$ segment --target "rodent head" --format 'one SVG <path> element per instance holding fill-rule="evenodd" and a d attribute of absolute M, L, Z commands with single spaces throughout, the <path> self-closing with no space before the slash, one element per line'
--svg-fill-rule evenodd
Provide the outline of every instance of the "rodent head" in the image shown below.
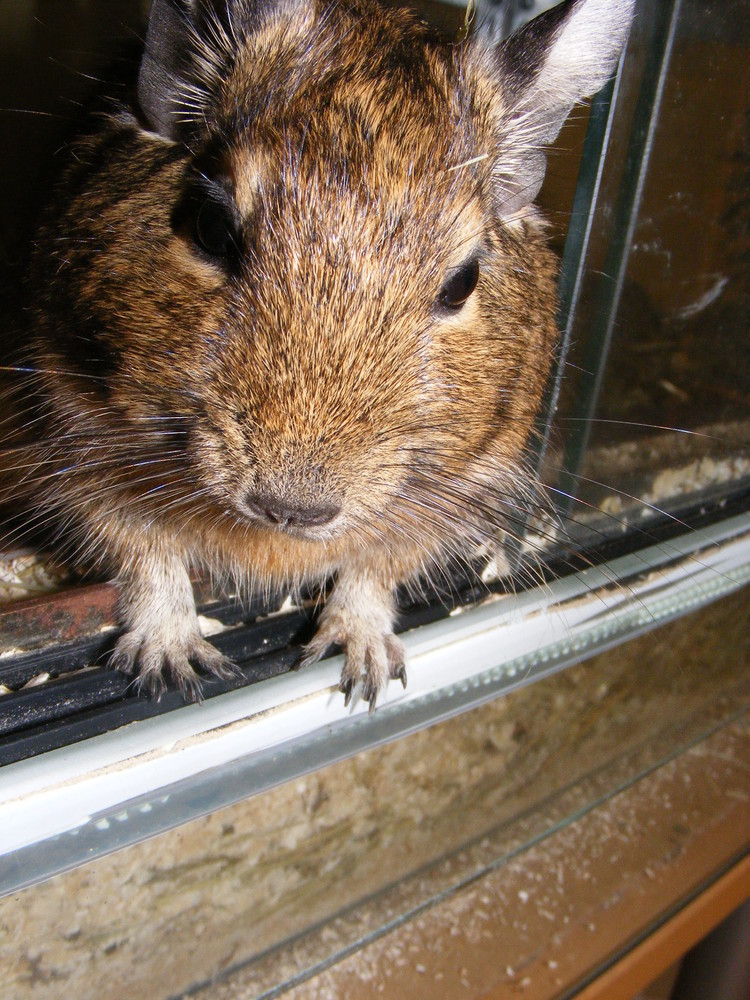
<path fill-rule="evenodd" d="M 264 531 L 275 526 L 300 539 L 361 549 L 390 537 L 437 549 L 483 506 L 482 491 L 517 468 L 539 407 L 554 348 L 555 267 L 532 202 L 545 170 L 540 144 L 552 141 L 571 105 L 606 79 L 619 53 L 633 3 L 571 0 L 498 50 L 479 39 L 461 46 L 445 46 L 409 14 L 362 0 L 334 3 L 155 0 L 139 82 L 140 109 L 110 114 L 106 128 L 82 141 L 63 187 L 68 200 L 62 219 L 71 240 L 53 252 L 57 286 L 46 312 L 70 311 L 62 338 L 41 348 L 79 371 L 84 330 L 98 389 L 87 399 L 89 421 L 123 419 L 137 445 L 138 422 L 172 419 L 175 473 L 208 509 Z M 581 70 L 581 32 L 591 31 L 592 11 L 602 20 L 588 71 Z"/>

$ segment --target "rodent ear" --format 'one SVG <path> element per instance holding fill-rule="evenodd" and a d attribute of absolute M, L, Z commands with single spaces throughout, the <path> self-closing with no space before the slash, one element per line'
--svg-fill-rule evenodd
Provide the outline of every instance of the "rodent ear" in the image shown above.
<path fill-rule="evenodd" d="M 532 202 L 541 188 L 546 166 L 544 146 L 554 141 L 574 104 L 596 93 L 612 75 L 627 40 L 636 0 L 565 0 L 536 18 L 502 42 L 497 48 L 503 106 L 500 116 L 498 137 L 500 141 L 496 163 L 499 201 L 503 217 L 510 217 Z"/>
<path fill-rule="evenodd" d="M 178 125 L 177 111 L 179 106 L 180 94 L 188 76 L 188 62 L 186 50 L 192 29 L 192 4 L 173 0 L 153 0 L 150 11 L 145 46 L 138 77 L 137 94 L 140 105 L 152 130 L 166 138 L 175 139 Z"/>
<path fill-rule="evenodd" d="M 140 106 L 151 129 L 166 138 L 174 140 L 190 121 L 200 119 L 200 110 L 210 103 L 211 97 L 231 62 L 237 42 L 236 31 L 249 32 L 263 13 L 279 4 L 282 0 L 152 0 L 144 50 L 138 77 L 137 94 Z"/>

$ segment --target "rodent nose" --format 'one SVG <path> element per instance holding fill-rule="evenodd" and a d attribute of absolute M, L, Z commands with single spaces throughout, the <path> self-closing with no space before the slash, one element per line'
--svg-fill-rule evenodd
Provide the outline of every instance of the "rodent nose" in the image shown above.
<path fill-rule="evenodd" d="M 322 504 L 298 505 L 287 503 L 276 497 L 265 494 L 251 493 L 246 496 L 246 503 L 249 509 L 268 523 L 278 527 L 322 527 L 332 522 L 339 513 L 341 508 L 334 504 Z"/>

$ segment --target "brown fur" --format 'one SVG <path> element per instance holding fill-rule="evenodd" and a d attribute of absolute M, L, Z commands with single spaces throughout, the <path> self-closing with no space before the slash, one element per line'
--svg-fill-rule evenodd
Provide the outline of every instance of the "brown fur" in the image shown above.
<path fill-rule="evenodd" d="M 184 567 L 197 564 L 227 569 L 250 586 L 297 586 L 339 573 L 339 586 L 309 655 L 318 657 L 331 640 L 344 641 L 349 655 L 341 688 L 349 695 L 361 672 L 372 704 L 387 674 L 403 677 L 400 648 L 392 636 L 392 590 L 497 536 L 509 511 L 553 355 L 556 266 L 533 208 L 506 220 L 498 209 L 498 157 L 505 110 L 501 76 L 483 48 L 444 46 L 410 15 L 356 0 L 331 6 L 284 4 L 244 35 L 230 62 L 204 66 L 192 109 L 185 104 L 180 142 L 154 135 L 129 108 L 114 107 L 78 139 L 40 235 L 31 279 L 33 336 L 26 362 L 35 370 L 42 435 L 27 482 L 44 510 L 54 509 L 85 555 L 103 561 L 122 582 L 126 633 L 114 659 L 123 670 L 138 664 L 148 685 L 157 689 L 165 668 L 192 694 L 198 686 L 188 661 L 219 673 L 227 666 L 199 635 Z M 224 185 L 242 228 L 242 257 L 230 269 L 197 249 L 180 205 L 196 166 Z M 330 505 L 342 511 L 330 526 L 280 531 L 247 514 L 247 495 L 276 497 L 303 508 Z M 478 286 L 463 308 L 451 314 L 435 307 L 447 274 L 474 254 L 481 260 Z M 362 594 L 382 612 L 379 638 L 358 627 Z"/>

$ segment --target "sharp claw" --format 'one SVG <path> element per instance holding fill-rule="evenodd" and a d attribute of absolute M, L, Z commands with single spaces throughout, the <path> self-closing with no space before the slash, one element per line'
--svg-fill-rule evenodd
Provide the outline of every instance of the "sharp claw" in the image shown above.
<path fill-rule="evenodd" d="M 404 689 L 406 689 L 407 685 L 407 675 L 405 665 L 404 663 L 399 663 L 395 669 L 393 674 L 393 678 L 400 680 Z"/>
<path fill-rule="evenodd" d="M 244 678 L 244 674 L 240 667 L 232 660 L 227 657 L 223 657 L 215 664 L 211 665 L 209 669 L 217 676 L 223 680 L 228 681 L 238 680 Z"/>
<path fill-rule="evenodd" d="M 160 673 L 153 672 L 148 674 L 139 676 L 136 680 L 135 684 L 139 694 L 145 691 L 148 697 L 153 700 L 158 704 L 166 689 L 164 681 Z"/>
<path fill-rule="evenodd" d="M 140 637 L 134 641 L 128 633 L 120 636 L 115 646 L 108 659 L 108 666 L 126 675 L 132 675 L 136 670 L 139 649 L 141 644 Z"/>
<path fill-rule="evenodd" d="M 339 691 L 345 695 L 344 703 L 345 707 L 348 707 L 355 687 L 355 682 L 351 679 L 343 680 L 343 678 L 339 686 Z"/>
<path fill-rule="evenodd" d="M 134 659 L 129 654 L 121 652 L 114 652 L 109 660 L 109 666 L 115 670 L 126 675 L 132 675 L 134 671 L 135 663 Z"/>
<path fill-rule="evenodd" d="M 184 701 L 199 704 L 203 703 L 202 685 L 200 681 L 197 677 L 183 679 L 179 683 L 179 689 Z"/>
<path fill-rule="evenodd" d="M 365 686 L 363 690 L 363 697 L 369 704 L 369 712 L 371 713 L 374 711 L 377 700 L 378 692 L 378 688 L 375 686 L 368 683 Z"/>

